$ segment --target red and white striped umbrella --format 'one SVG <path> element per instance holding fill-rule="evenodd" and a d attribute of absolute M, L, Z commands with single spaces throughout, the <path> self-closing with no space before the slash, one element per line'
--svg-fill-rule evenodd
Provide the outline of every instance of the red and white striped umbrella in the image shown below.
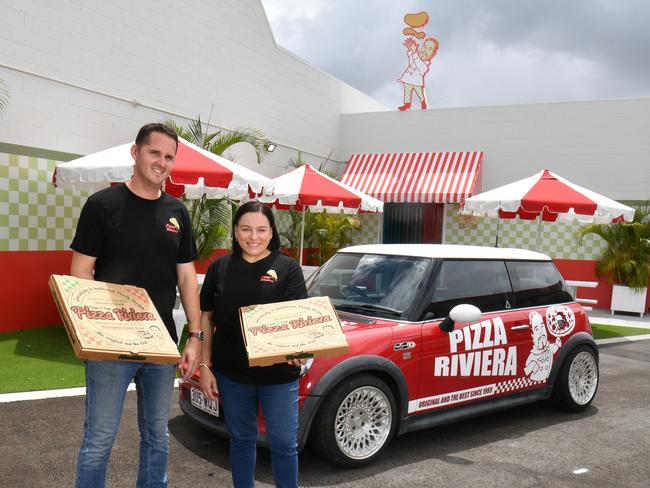
<path fill-rule="evenodd" d="M 207 198 L 228 198 L 234 200 L 245 199 L 250 193 L 257 194 L 273 190 L 272 180 L 245 167 L 203 149 L 180 138 L 175 162 L 170 175 L 165 183 L 165 191 L 175 197 L 185 196 L 190 199 L 196 199 L 206 194 Z M 113 183 L 124 182 L 132 178 L 134 163 L 130 151 L 132 143 L 128 143 L 66 162 L 58 164 L 55 168 L 53 176 L 53 185 L 62 188 L 73 188 L 78 190 L 93 191 L 106 187 Z"/>
<path fill-rule="evenodd" d="M 532 176 L 465 199 L 461 206 L 461 213 L 466 215 L 498 217 L 507 219 L 518 217 L 522 219 L 533 220 L 540 216 L 543 221 L 577 221 L 581 223 L 613 223 L 624 220 L 632 221 L 635 210 L 597 193 L 577 185 L 546 169 Z"/>
<path fill-rule="evenodd" d="M 304 238 L 304 218 L 307 207 L 311 212 L 346 213 L 383 212 L 383 202 L 365 194 L 318 171 L 306 164 L 286 174 L 273 179 L 274 189 L 272 195 L 262 195 L 256 199 L 278 209 L 291 209 L 302 211 L 302 224 L 299 262 L 302 263 Z"/>
<path fill-rule="evenodd" d="M 383 212 L 383 202 L 329 177 L 306 164 L 286 174 L 273 179 L 274 189 L 272 193 L 259 197 L 258 200 L 280 209 L 289 209 L 302 210 L 307 207 L 313 212 L 346 213 L 371 212 Z"/>

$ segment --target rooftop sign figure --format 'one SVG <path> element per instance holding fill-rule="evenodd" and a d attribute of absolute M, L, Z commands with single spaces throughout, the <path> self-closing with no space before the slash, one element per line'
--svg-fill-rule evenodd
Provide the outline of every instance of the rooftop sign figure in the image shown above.
<path fill-rule="evenodd" d="M 406 48 L 408 60 L 408 64 L 402 75 L 397 81 L 403 84 L 403 105 L 397 108 L 401 111 L 411 109 L 412 94 L 414 91 L 420 100 L 422 110 L 428 107 L 425 88 L 425 77 L 429 70 L 431 61 L 438 51 L 439 43 L 435 37 L 426 37 L 426 33 L 421 30 L 429 22 L 429 15 L 423 11 L 418 13 L 409 13 L 404 16 L 404 22 L 408 25 L 402 31 L 406 38 L 403 44 Z M 420 45 L 416 39 L 424 40 Z"/>

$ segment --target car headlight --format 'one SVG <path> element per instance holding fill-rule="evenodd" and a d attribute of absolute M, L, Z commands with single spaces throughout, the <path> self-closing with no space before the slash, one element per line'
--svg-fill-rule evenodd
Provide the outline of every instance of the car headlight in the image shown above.
<path fill-rule="evenodd" d="M 308 371 L 312 365 L 314 360 L 313 358 L 308 358 L 305 364 L 301 365 L 300 374 L 299 376 L 301 377 L 305 375 Z"/>

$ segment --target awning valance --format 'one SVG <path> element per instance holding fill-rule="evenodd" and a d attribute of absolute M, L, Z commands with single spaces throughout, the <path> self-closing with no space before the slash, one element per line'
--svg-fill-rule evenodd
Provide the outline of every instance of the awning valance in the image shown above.
<path fill-rule="evenodd" d="M 399 153 L 371 154 L 357 154 L 353 155 L 341 179 L 343 183 L 385 202 L 428 203 L 459 203 L 465 198 L 479 192 L 483 157 L 483 151 L 467 152 Z"/>

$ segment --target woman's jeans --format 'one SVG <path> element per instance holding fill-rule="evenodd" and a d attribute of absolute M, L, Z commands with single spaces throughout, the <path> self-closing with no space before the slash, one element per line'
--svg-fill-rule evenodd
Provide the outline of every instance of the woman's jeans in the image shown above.
<path fill-rule="evenodd" d="M 266 441 L 271 454 L 272 472 L 278 488 L 297 488 L 298 468 L 297 443 L 298 419 L 298 380 L 283 384 L 257 385 L 244 384 L 233 381 L 221 374 L 217 374 L 217 383 L 221 402 L 223 406 L 226 425 L 230 438 L 230 461 L 233 481 L 235 488 L 250 488 L 254 486 L 254 474 L 256 458 L 256 451 L 258 404 L 262 407 L 266 428 Z"/>
<path fill-rule="evenodd" d="M 138 406 L 138 423 L 140 434 L 139 469 L 136 487 L 167 487 L 166 471 L 169 448 L 167 425 L 169 417 L 175 373 L 175 365 L 112 361 L 95 361 L 87 360 L 85 363 L 87 392 L 86 397 L 86 414 L 84 426 L 84 434 L 77 466 L 77 488 L 101 488 L 105 486 L 107 466 L 114 440 L 118 431 L 126 393 L 129 384 L 133 378 L 136 382 Z"/>

